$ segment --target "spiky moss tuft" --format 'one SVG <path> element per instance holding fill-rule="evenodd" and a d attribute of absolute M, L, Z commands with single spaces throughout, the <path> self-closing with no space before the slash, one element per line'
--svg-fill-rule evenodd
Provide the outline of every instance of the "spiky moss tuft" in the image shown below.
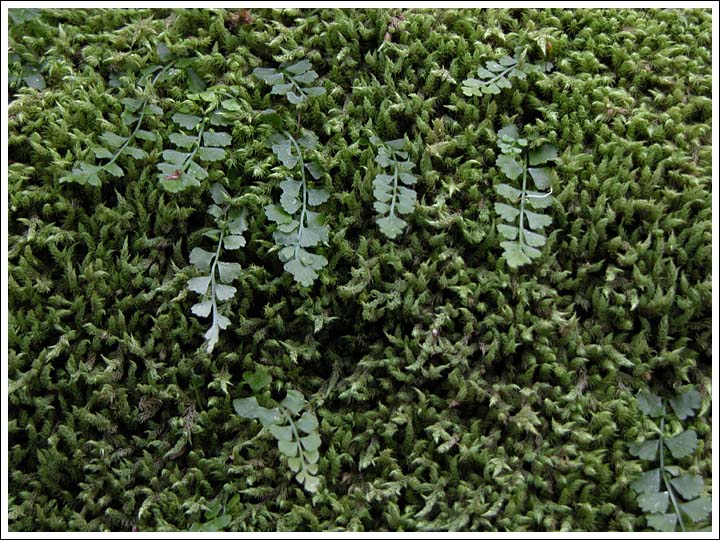
<path fill-rule="evenodd" d="M 232 530 L 638 530 L 646 526 L 629 486 L 643 466 L 626 448 L 643 430 L 633 394 L 648 383 L 660 391 L 688 382 L 697 384 L 708 404 L 711 366 L 711 202 L 711 16 L 709 10 L 408 10 L 252 9 L 252 24 L 239 24 L 227 10 L 42 10 L 42 16 L 10 27 L 11 46 L 21 64 L 37 66 L 47 82 L 42 92 L 14 83 L 9 110 L 9 227 L 10 527 L 14 530 L 184 530 L 201 519 L 207 501 L 240 495 L 228 508 Z M 163 146 L 148 144 L 147 161 L 123 160 L 124 178 L 106 179 L 100 189 L 57 182 L 103 130 L 120 125 L 121 97 L 134 96 L 139 70 L 155 62 L 155 42 L 164 41 L 175 55 L 198 55 L 196 70 L 206 83 L 236 84 L 254 111 L 272 106 L 294 118 L 295 110 L 278 104 L 250 71 L 290 59 L 310 58 L 328 92 L 305 109 L 302 123 L 320 134 L 327 156 L 330 227 L 329 264 L 312 290 L 298 290 L 272 253 L 270 226 L 261 210 L 277 191 L 263 129 L 250 115 L 235 127 L 230 162 L 212 167 L 208 185 L 224 178 L 233 194 L 250 194 L 248 244 L 237 260 L 245 267 L 233 305 L 233 322 L 210 359 L 202 351 L 204 323 L 190 315 L 188 256 L 206 222 L 207 188 L 172 196 L 158 186 L 154 169 Z M 510 120 L 539 133 L 560 149 L 552 231 L 540 261 L 521 271 L 510 271 L 502 260 L 495 228 L 495 132 Z M 291 387 L 314 399 L 323 439 L 322 488 L 312 499 L 292 480 L 269 436 L 252 439 L 259 428 L 232 413 L 232 399 L 249 395 L 241 373 L 265 364 L 278 397 Z M 372 150 L 353 143 L 370 131 L 385 139 L 408 136 L 419 171 L 418 207 L 402 237 L 390 243 L 376 229 L 372 207 Z M 519 81 L 501 96 L 463 97 L 459 84 L 485 62 L 524 44 L 539 58 L 535 37 L 549 36 L 555 68 L 546 79 Z M 151 119 L 148 127 L 167 139 L 170 117 L 189 93 L 181 77 L 156 89 L 167 118 Z M 707 413 L 692 422 L 702 441 L 695 468 L 710 476 L 710 419 Z"/>

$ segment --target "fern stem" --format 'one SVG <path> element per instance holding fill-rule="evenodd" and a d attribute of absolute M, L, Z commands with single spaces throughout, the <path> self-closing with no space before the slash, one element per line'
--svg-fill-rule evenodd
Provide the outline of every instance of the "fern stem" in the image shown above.
<path fill-rule="evenodd" d="M 148 90 L 154 87 L 154 85 L 163 73 L 167 71 L 169 69 L 175 64 L 177 60 L 174 60 L 162 68 L 152 80 L 148 86 Z"/>
<path fill-rule="evenodd" d="M 301 239 L 304 229 L 304 225 L 306 217 L 307 205 L 307 185 L 304 171 L 305 167 L 301 149 L 293 137 L 289 133 L 285 132 L 286 136 L 290 139 L 295 148 L 298 153 L 299 161 L 301 167 L 302 185 L 302 189 L 303 193 L 302 198 L 302 208 L 299 223 L 297 239 L 297 243 L 295 246 L 294 257 L 297 258 Z"/>
<path fill-rule="evenodd" d="M 298 455 L 300 457 L 301 465 L 301 470 L 305 472 L 305 456 L 303 451 L 299 433 L 292 419 L 290 414 L 288 414 L 283 411 L 285 416 L 289 422 L 294 436 L 297 441 Z"/>
<path fill-rule="evenodd" d="M 213 317 L 213 321 L 212 325 L 215 326 L 217 325 L 217 315 L 218 311 L 215 292 L 216 286 L 215 274 L 224 237 L 224 230 L 221 226 L 220 231 L 220 236 L 214 259 L 210 270 L 211 280 L 211 290 Z"/>
<path fill-rule="evenodd" d="M 295 80 L 291 79 L 290 78 L 291 83 L 301 96 L 307 97 L 306 93 L 303 90 L 297 83 Z M 298 116 L 299 114 L 299 109 L 298 111 Z"/>
<path fill-rule="evenodd" d="M 395 158 L 395 154 L 393 150 L 394 168 L 393 191 L 389 213 L 389 217 L 394 215 L 394 208 L 397 195 L 398 181 L 398 165 L 397 158 Z"/>
<path fill-rule="evenodd" d="M 103 166 L 103 170 L 115 162 L 122 152 L 134 138 L 142 123 L 145 114 L 145 110 L 147 105 L 147 100 L 145 100 L 138 120 L 135 128 L 131 135 L 127 139 L 118 150 L 111 160 Z"/>
<path fill-rule="evenodd" d="M 659 437 L 660 467 L 661 475 L 669 495 L 679 522 L 682 532 L 685 532 L 684 524 L 680 510 L 672 488 L 667 476 L 664 463 L 664 435 L 665 419 L 663 415 L 660 421 L 660 433 Z M 664 415 L 664 406 L 663 408 L 663 413 Z"/>
<path fill-rule="evenodd" d="M 303 90 L 294 80 L 290 79 L 291 84 L 293 85 L 295 89 L 297 89 L 298 93 L 305 98 L 307 98 L 307 96 Z M 297 110 L 297 127 L 298 131 L 300 130 L 301 126 L 301 115 L 300 108 L 296 106 Z"/>
<path fill-rule="evenodd" d="M 523 173 L 522 190 L 520 206 L 518 240 L 521 249 L 521 251 L 524 245 L 523 237 L 524 229 L 524 213 L 526 198 L 526 185 L 528 162 L 528 155 L 526 152 L 525 161 L 525 165 L 523 169 Z"/>
<path fill-rule="evenodd" d="M 489 86 L 489 85 L 494 83 L 502 77 L 505 77 L 506 74 L 510 72 L 513 68 L 517 66 L 517 63 L 516 65 L 508 67 L 507 69 L 497 75 L 497 76 L 485 83 L 485 86 Z"/>
<path fill-rule="evenodd" d="M 141 112 L 135 128 L 132 133 L 109 162 L 103 165 L 103 169 L 114 163 L 128 144 L 133 140 L 141 125 L 143 120 L 148 102 L 148 98 L 144 98 Z M 173 61 L 158 72 L 158 73 L 148 85 L 147 89 L 152 88 L 160 76 L 176 62 Z"/>
<path fill-rule="evenodd" d="M 202 135 L 204 134 L 204 128 L 206 120 L 206 116 L 204 113 L 203 117 L 195 144 L 195 147 L 191 154 L 187 157 L 180 170 L 181 176 L 186 171 L 200 147 Z"/>

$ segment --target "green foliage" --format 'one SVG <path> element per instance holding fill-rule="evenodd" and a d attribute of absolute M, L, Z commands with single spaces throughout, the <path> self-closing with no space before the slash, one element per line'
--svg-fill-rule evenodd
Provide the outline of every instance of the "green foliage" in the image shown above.
<path fill-rule="evenodd" d="M 149 115 L 163 116 L 163 109 L 153 101 L 155 84 L 171 81 L 180 72 L 185 73 L 191 93 L 186 97 L 208 107 L 205 114 L 210 114 L 209 122 L 215 125 L 227 125 L 226 115 L 229 109 L 238 110 L 240 104 L 222 87 L 205 91 L 206 86 L 193 67 L 195 60 L 189 57 L 175 58 L 164 43 L 159 42 L 156 51 L 162 64 L 153 64 L 141 70 L 140 81 L 145 83 L 142 99 L 126 97 L 119 100 L 126 107 L 120 117 L 125 129 L 133 131 L 127 136 L 122 136 L 110 131 L 103 132 L 101 138 L 105 144 L 90 146 L 96 159 L 110 159 L 106 163 L 98 164 L 87 161 L 80 161 L 69 174 L 60 178 L 60 182 L 74 182 L 84 185 L 101 186 L 101 173 L 107 173 L 115 177 L 123 177 L 124 171 L 116 162 L 120 156 L 127 155 L 135 159 L 146 159 L 148 155 L 146 151 L 133 144 L 137 139 L 154 142 L 158 138 L 154 132 L 142 128 L 144 118 Z M 165 188 L 171 192 L 178 192 L 189 187 L 199 185 L 200 181 L 207 177 L 207 171 L 194 160 L 196 153 L 198 159 L 209 162 L 223 160 L 226 152 L 220 147 L 231 144 L 231 136 L 223 132 L 205 132 L 205 117 L 201 119 L 193 115 L 174 113 L 173 120 L 187 130 L 199 130 L 197 137 L 190 137 L 183 132 L 169 134 L 170 141 L 178 147 L 190 150 L 186 152 L 167 150 L 163 152 L 164 162 L 157 165 L 161 172 L 158 176 Z"/>
<path fill-rule="evenodd" d="M 242 268 L 239 263 L 219 261 L 223 249 L 233 251 L 245 246 L 246 242 L 243 234 L 247 229 L 246 212 L 230 206 L 230 196 L 221 184 L 215 184 L 211 191 L 214 204 L 209 206 L 208 212 L 215 220 L 218 227 L 205 231 L 204 235 L 218 243 L 214 253 L 195 246 L 190 254 L 190 262 L 202 275 L 189 280 L 186 288 L 202 296 L 202 300 L 191 307 L 192 313 L 199 317 L 212 317 L 212 323 L 205 335 L 207 354 L 212 352 L 219 339 L 219 333 L 230 325 L 230 319 L 219 312 L 218 303 L 230 301 L 238 290 L 230 284 L 240 276 Z"/>
<path fill-rule="evenodd" d="M 704 397 L 711 390 L 712 338 L 712 15 L 708 9 L 252 9 L 252 23 L 235 23 L 235 9 L 158 9 L 43 9 L 41 17 L 8 29 L 9 51 L 40 70 L 47 86 L 40 92 L 19 81 L 8 102 L 8 222 L 7 399 L 8 525 L 11 531 L 182 531 L 205 522 L 205 505 L 221 499 L 232 531 L 470 531 L 507 532 L 636 531 L 650 528 L 630 486 L 643 467 L 626 449 L 651 426 L 638 413 L 633 388 L 651 375 L 669 386 L 693 380 Z M 189 55 L 201 83 L 234 86 L 244 112 L 231 110 L 233 143 L 223 162 L 207 162 L 207 187 L 220 180 L 248 212 L 247 249 L 220 259 L 243 263 L 228 315 L 233 324 L 210 356 L 197 349 L 210 322 L 190 313 L 188 253 L 196 245 L 212 251 L 217 243 L 200 237 L 209 201 L 197 187 L 171 197 L 155 176 L 163 144 L 172 149 L 173 113 L 203 114 L 188 95 L 196 81 L 183 66 L 169 68 L 151 98 L 166 114 L 146 116 L 142 127 L 159 137 L 142 145 L 150 159 L 118 158 L 127 178 L 91 189 L 56 182 L 107 131 L 125 136 L 120 98 L 143 99 L 142 71 Z M 322 141 L 322 187 L 332 195 L 321 207 L 333 228 L 324 254 L 329 261 L 312 295 L 293 292 L 288 277 L 277 273 L 264 207 L 280 197 L 281 170 L 264 144 L 269 132 L 249 115 L 270 106 L 251 68 L 302 56 L 313 61 L 328 95 L 279 111 L 281 124 L 298 139 L 297 115 Z M 513 120 L 530 143 L 552 142 L 563 155 L 553 167 L 562 181 L 553 183 L 553 224 L 542 256 L 521 279 L 494 252 L 496 130 Z M 276 380 L 256 397 L 261 405 L 284 388 L 296 388 L 312 399 L 322 432 L 321 489 L 308 494 L 279 462 L 276 438 L 234 413 L 232 403 L 258 365 Z M 378 229 L 372 207 L 375 155 L 356 141 L 369 132 L 411 141 L 423 193 L 401 242 L 392 242 Z M 534 75 L 487 99 L 464 98 L 459 83 L 480 64 L 521 43 L 535 43 L 535 33 L 552 36 L 555 69 L 551 78 Z M 687 473 L 711 477 L 712 415 L 701 411 L 686 422 L 697 434 L 697 450 L 681 462 Z M 668 437 L 680 431 L 668 403 Z M 159 61 L 158 41 L 173 54 Z"/>
<path fill-rule="evenodd" d="M 369 140 L 377 149 L 376 163 L 383 169 L 390 167 L 392 174 L 378 172 L 373 181 L 374 207 L 379 217 L 375 218 L 381 232 L 390 239 L 395 239 L 403 230 L 407 226 L 407 222 L 398 215 L 409 215 L 414 211 L 417 199 L 417 192 L 408 186 L 417 184 L 417 177 L 410 172 L 416 165 L 408 158 L 408 152 L 404 150 L 405 141 L 401 139 L 382 142 L 378 137 L 374 136 Z"/>
<path fill-rule="evenodd" d="M 313 187 L 306 175 L 306 170 L 317 181 L 322 177 L 322 170 L 318 159 L 305 159 L 303 152 L 308 153 L 312 156 L 317 156 L 318 138 L 312 131 L 302 129 L 301 136 L 297 139 L 289 132 L 280 128 L 279 116 L 274 110 L 270 109 L 263 112 L 261 116 L 268 124 L 279 130 L 271 135 L 270 144 L 273 152 L 285 170 L 299 172 L 300 179 L 296 180 L 288 174 L 280 184 L 281 191 L 280 204 L 270 204 L 265 207 L 265 216 L 277 225 L 272 237 L 279 249 L 278 256 L 284 264 L 284 269 L 291 274 L 296 282 L 305 287 L 310 287 L 318 276 L 318 272 L 328 264 L 326 257 L 311 252 L 306 249 L 323 244 L 327 245 L 329 237 L 329 228 L 326 223 L 324 214 L 310 209 L 325 203 L 329 198 L 328 190 Z"/>
<path fill-rule="evenodd" d="M 8 13 L 9 17 L 13 25 L 20 25 L 28 21 L 34 20 L 41 16 L 40 10 L 35 8 L 9 8 Z"/>
<path fill-rule="evenodd" d="M 279 249 L 278 255 L 286 271 L 290 273 L 296 282 L 305 287 L 310 287 L 318 276 L 318 272 L 328 264 L 327 258 L 305 249 L 328 243 L 329 231 L 324 214 L 309 209 L 327 201 L 330 195 L 325 189 L 312 187 L 306 176 L 306 169 L 316 181 L 322 177 L 322 169 L 317 159 L 305 160 L 303 151 L 317 156 L 318 136 L 311 131 L 300 127 L 300 116 L 297 125 L 300 135 L 297 139 L 282 127 L 280 116 L 271 108 L 260 114 L 262 118 L 275 129 L 270 140 L 272 151 L 287 171 L 299 169 L 300 180 L 287 175 L 280 185 L 282 192 L 279 204 L 270 204 L 265 207 L 265 216 L 276 225 L 273 237 Z M 271 94 L 285 95 L 290 103 L 297 106 L 304 102 L 308 97 L 315 97 L 325 93 L 324 87 L 305 87 L 317 79 L 317 75 L 308 59 L 293 63 L 283 62 L 277 70 L 273 68 L 256 68 L 252 73 L 268 84 L 273 84 Z M 286 77 L 290 82 L 285 82 Z"/>
<path fill-rule="evenodd" d="M 529 263 L 542 254 L 538 248 L 544 246 L 547 238 L 539 232 L 551 223 L 551 218 L 535 211 L 552 206 L 551 191 L 547 193 L 540 191 L 551 188 L 552 170 L 547 167 L 537 167 L 557 158 L 556 148 L 548 143 L 527 152 L 523 159 L 522 152 L 528 144 L 528 139 L 520 137 L 516 127 L 511 124 L 498 131 L 498 145 L 502 153 L 496 160 L 496 164 L 507 178 L 515 180 L 522 176 L 521 190 L 502 182 L 495 189 L 498 194 L 508 200 L 511 204 L 496 202 L 495 209 L 500 218 L 511 225 L 504 223 L 497 224 L 497 229 L 501 236 L 507 239 L 499 244 L 505 249 L 503 254 L 509 266 L 515 268 Z M 527 174 L 531 176 L 537 191 L 527 189 Z"/>
<path fill-rule="evenodd" d="M 318 432 L 318 421 L 316 415 L 312 412 L 302 410 L 306 407 L 307 402 L 302 394 L 295 390 L 288 390 L 285 398 L 278 404 L 271 408 L 262 407 L 258 402 L 256 397 L 244 398 L 234 400 L 233 405 L 237 414 L 243 418 L 259 419 L 262 424 L 273 436 L 277 441 L 279 451 L 285 456 L 289 468 L 295 475 L 295 479 L 303 486 L 306 491 L 313 493 L 318 490 L 320 483 L 318 474 L 319 449 L 321 445 L 321 439 Z M 260 389 L 264 386 L 256 383 L 254 388 Z"/>
<path fill-rule="evenodd" d="M 22 83 L 33 89 L 41 91 L 46 88 L 46 82 L 42 72 L 47 63 L 39 59 L 21 55 L 11 49 L 8 55 L 8 86 L 11 91 L 19 89 Z M 28 31 L 27 23 L 41 18 L 41 10 L 33 8 L 8 8 L 9 23 L 12 28 L 22 28 L 24 33 Z"/>
<path fill-rule="evenodd" d="M 155 49 L 162 64 L 152 64 L 141 71 L 139 82 L 145 85 L 142 99 L 126 97 L 119 100 L 124 106 L 124 110 L 120 117 L 122 124 L 126 127 L 120 129 L 133 130 L 128 136 L 122 136 L 110 131 L 104 131 L 100 137 L 106 145 L 92 145 L 91 147 L 96 159 L 108 159 L 110 160 L 100 165 L 85 161 L 79 161 L 69 174 L 60 178 L 60 182 L 74 182 L 82 185 L 101 186 L 100 173 L 107 173 L 115 177 L 123 177 L 124 171 L 116 162 L 120 156 L 127 155 L 135 159 L 144 159 L 148 157 L 147 152 L 133 144 L 137 139 L 153 142 L 157 140 L 157 135 L 151 131 L 142 128 L 144 117 L 150 115 L 163 116 L 163 109 L 153 101 L 155 85 L 160 82 L 171 80 L 174 73 L 178 71 L 175 66 L 182 66 L 187 70 L 192 70 L 193 59 L 189 58 L 175 59 L 163 43 L 159 43 Z"/>
<path fill-rule="evenodd" d="M 161 64 L 152 64 L 142 69 L 141 74 L 146 77 L 153 73 L 159 72 L 157 76 L 157 82 L 173 82 L 180 76 L 184 79 L 187 86 L 191 93 L 199 93 L 205 90 L 207 85 L 196 70 L 198 58 L 193 56 L 176 56 L 163 41 L 156 43 L 156 53 Z"/>
<path fill-rule="evenodd" d="M 306 59 L 293 63 L 288 61 L 281 63 L 278 68 L 255 68 L 252 73 L 267 84 L 272 85 L 271 94 L 276 95 L 284 95 L 292 105 L 302 104 L 307 98 L 320 96 L 327 92 L 323 86 L 309 86 L 317 80 L 318 75 L 312 68 L 311 62 Z"/>
<path fill-rule="evenodd" d="M 258 366 L 253 372 L 247 371 L 243 373 L 243 380 L 251 387 L 252 391 L 256 394 L 263 388 L 270 384 L 272 378 L 266 370 Z"/>
<path fill-rule="evenodd" d="M 160 184 L 168 191 L 174 193 L 180 192 L 190 187 L 199 186 L 203 180 L 209 176 L 208 171 L 201 163 L 221 162 L 226 159 L 226 148 L 232 144 L 232 135 L 224 131 L 208 130 L 207 125 L 223 126 L 229 123 L 228 116 L 241 107 L 236 98 L 225 87 L 214 87 L 199 93 L 188 95 L 188 99 L 197 103 L 203 110 L 203 116 L 176 112 L 171 119 L 183 130 L 170 133 L 169 139 L 179 150 L 168 149 L 163 151 L 164 162 L 158 164 Z"/>
<path fill-rule="evenodd" d="M 16 53 L 10 53 L 8 57 L 8 83 L 10 88 L 17 87 L 22 80 L 27 86 L 36 90 L 43 90 L 46 86 L 45 80 L 41 72 L 41 66 L 34 62 L 23 62 L 22 58 Z"/>
<path fill-rule="evenodd" d="M 232 520 L 232 515 L 226 513 L 226 508 L 219 498 L 216 498 L 207 505 L 204 510 L 204 519 L 202 523 L 194 523 L 187 529 L 191 532 L 217 532 L 226 530 Z M 235 506 L 239 501 L 239 495 L 236 494 L 229 503 L 229 506 Z"/>
<path fill-rule="evenodd" d="M 630 485 L 638 495 L 637 501 L 642 510 L 647 513 L 647 525 L 658 531 L 669 532 L 675 531 L 678 525 L 685 532 L 684 515 L 696 524 L 707 520 L 712 509 L 712 498 L 704 494 L 705 483 L 700 475 L 687 472 L 677 465 L 669 465 L 665 452 L 665 447 L 676 461 L 689 457 L 696 451 L 698 444 L 697 434 L 693 429 L 683 430 L 670 436 L 666 432 L 665 423 L 669 417 L 662 399 L 646 389 L 637 396 L 638 408 L 650 418 L 660 418 L 660 424 L 656 431 L 658 438 L 630 444 L 629 450 L 631 454 L 647 461 L 659 461 L 659 467 L 645 472 Z M 700 407 L 700 395 L 695 388 L 688 387 L 670 400 L 670 404 L 677 418 L 682 420 L 695 415 L 695 411 Z M 673 512 L 667 512 L 670 503 L 672 503 Z"/>
<path fill-rule="evenodd" d="M 530 63 L 527 58 L 528 50 L 521 47 L 516 47 L 514 56 L 505 55 L 497 61 L 488 61 L 484 67 L 478 68 L 477 72 L 478 78 L 469 78 L 464 80 L 462 84 L 462 92 L 468 96 L 480 96 L 484 94 L 500 94 L 501 90 L 513 88 L 510 79 L 524 80 L 532 73 L 543 73 L 551 70 L 553 66 L 551 62 Z M 547 47 L 546 41 L 544 41 L 545 47 Z"/>
<path fill-rule="evenodd" d="M 156 141 L 158 137 L 152 132 L 141 128 L 146 115 L 162 115 L 163 111 L 158 105 L 151 103 L 149 98 L 139 99 L 126 97 L 120 100 L 124 107 L 121 119 L 125 130 L 132 130 L 129 135 L 124 136 L 108 131 L 103 132 L 100 137 L 105 145 L 93 145 L 91 149 L 96 159 L 107 159 L 110 160 L 100 165 L 85 161 L 81 161 L 73 168 L 71 173 L 60 178 L 60 183 L 69 182 L 75 182 L 84 185 L 101 186 L 101 173 L 107 173 L 114 177 L 124 177 L 124 170 L 115 162 L 122 156 L 128 156 L 136 160 L 146 159 L 148 155 L 146 151 L 134 144 L 137 139 L 148 141 Z M 157 81 L 159 75 L 166 71 L 162 70 L 152 81 L 148 82 L 145 92 L 147 93 Z"/>

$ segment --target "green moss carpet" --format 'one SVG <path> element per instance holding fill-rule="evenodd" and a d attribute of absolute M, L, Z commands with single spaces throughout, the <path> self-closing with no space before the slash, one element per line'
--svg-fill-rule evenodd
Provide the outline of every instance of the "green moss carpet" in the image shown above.
<path fill-rule="evenodd" d="M 649 526 L 630 484 L 650 465 L 629 452 L 629 444 L 645 438 L 652 427 L 637 405 L 637 392 L 647 388 L 666 398 L 691 385 L 702 395 L 698 414 L 682 422 L 698 434 L 697 450 L 679 464 L 711 481 L 711 14 L 709 10 L 347 9 L 128 9 L 15 10 L 9 25 L 9 526 L 12 531 L 177 531 L 206 526 L 235 531 L 643 531 Z M 298 122 L 318 135 L 319 178 L 312 181 L 330 194 L 322 206 L 330 236 L 311 250 L 328 260 L 310 287 L 302 286 L 283 268 L 265 207 L 278 201 L 285 173 L 267 143 L 271 131 L 258 113 L 270 107 L 289 125 Z M 495 187 L 507 180 L 496 166 L 498 130 L 509 123 L 557 149 L 546 243 L 532 263 L 512 269 L 503 256 Z M 204 342 L 209 323 L 190 311 L 198 297 L 185 286 L 198 272 L 190 263 L 191 249 L 215 249 L 203 232 L 213 226 L 211 186 L 218 181 L 247 213 L 246 244 L 222 258 L 243 266 L 223 313 L 231 320 L 209 355 Z M 233 137 L 222 160 L 204 162 L 208 176 L 186 191 L 170 193 L 158 176 L 176 114 L 196 110 L 190 95 L 215 85 L 232 87 L 238 104 L 225 131 Z M 303 393 L 320 424 L 319 488 L 313 494 L 297 482 L 274 438 L 259 422 L 237 415 L 232 401 L 254 395 L 247 373 L 269 374 L 259 399 L 281 401 L 289 389 Z M 379 170 L 369 138 L 402 139 L 415 166 L 417 202 L 402 233 L 390 240 L 377 228 L 373 181 Z M 150 100 L 158 109 L 143 119 L 142 153 L 118 157 L 119 175 L 100 173 L 98 185 L 62 181 L 79 161 L 107 163 L 92 152 L 104 131 L 129 136 L 124 98 Z M 461 82 L 520 46 L 534 62 L 552 62 L 552 70 L 517 79 L 497 94 L 464 95 Z M 252 72 L 308 58 L 325 92 L 297 108 Z M 169 58 L 188 58 L 149 89 L 142 77 Z"/>

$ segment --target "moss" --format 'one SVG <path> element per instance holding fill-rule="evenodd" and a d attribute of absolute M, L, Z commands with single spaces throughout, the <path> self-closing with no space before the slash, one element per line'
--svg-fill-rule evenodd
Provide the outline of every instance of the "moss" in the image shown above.
<path fill-rule="evenodd" d="M 252 24 L 243 23 L 228 10 L 48 10 L 10 27 L 11 71 L 37 65 L 47 86 L 41 91 L 13 81 L 9 109 L 9 456 L 10 528 L 14 530 L 187 530 L 211 499 L 226 500 L 232 530 L 472 530 L 477 531 L 638 530 L 646 525 L 628 485 L 642 466 L 627 450 L 643 426 L 633 395 L 648 384 L 662 392 L 687 382 L 696 383 L 708 404 L 711 369 L 711 101 L 711 14 L 709 10 L 409 10 L 252 9 Z M 120 125 L 120 97 L 135 96 L 139 71 L 157 61 L 156 42 L 165 42 L 174 54 L 196 56 L 195 69 L 204 82 L 233 84 L 255 112 L 273 105 L 284 115 L 295 112 L 273 100 L 250 71 L 289 59 L 309 58 L 328 91 L 305 111 L 302 122 L 321 136 L 333 195 L 324 210 L 330 218 L 329 264 L 310 291 L 298 290 L 271 250 L 271 227 L 262 210 L 278 191 L 262 129 L 251 115 L 235 127 L 229 164 L 214 164 L 205 188 L 172 195 L 158 186 L 156 174 L 162 143 L 147 143 L 147 160 L 120 159 L 125 176 L 105 179 L 100 189 L 58 182 L 106 128 Z M 495 230 L 495 132 L 513 118 L 557 146 L 559 186 L 543 258 L 518 272 L 506 269 Z M 204 322 L 190 315 L 188 256 L 206 225 L 209 183 L 224 177 L 231 193 L 248 196 L 248 245 L 236 259 L 244 268 L 232 306 L 233 321 L 210 359 L 203 351 Z M 323 439 L 322 488 L 312 499 L 295 483 L 268 435 L 253 439 L 259 428 L 232 413 L 232 399 L 249 395 L 241 374 L 262 363 L 274 377 L 273 392 L 295 387 L 315 403 Z M 418 207 L 402 237 L 388 243 L 373 221 L 371 151 L 354 142 L 371 132 L 385 140 L 406 136 L 418 168 Z M 499 97 L 463 97 L 459 83 L 486 62 L 542 35 L 549 36 L 555 68 L 545 80 L 519 81 Z M 183 106 L 189 88 L 181 74 L 156 88 L 165 116 L 149 120 L 166 145 L 172 112 Z M 706 448 L 694 466 L 709 477 L 711 419 L 708 414 L 691 421 Z"/>

